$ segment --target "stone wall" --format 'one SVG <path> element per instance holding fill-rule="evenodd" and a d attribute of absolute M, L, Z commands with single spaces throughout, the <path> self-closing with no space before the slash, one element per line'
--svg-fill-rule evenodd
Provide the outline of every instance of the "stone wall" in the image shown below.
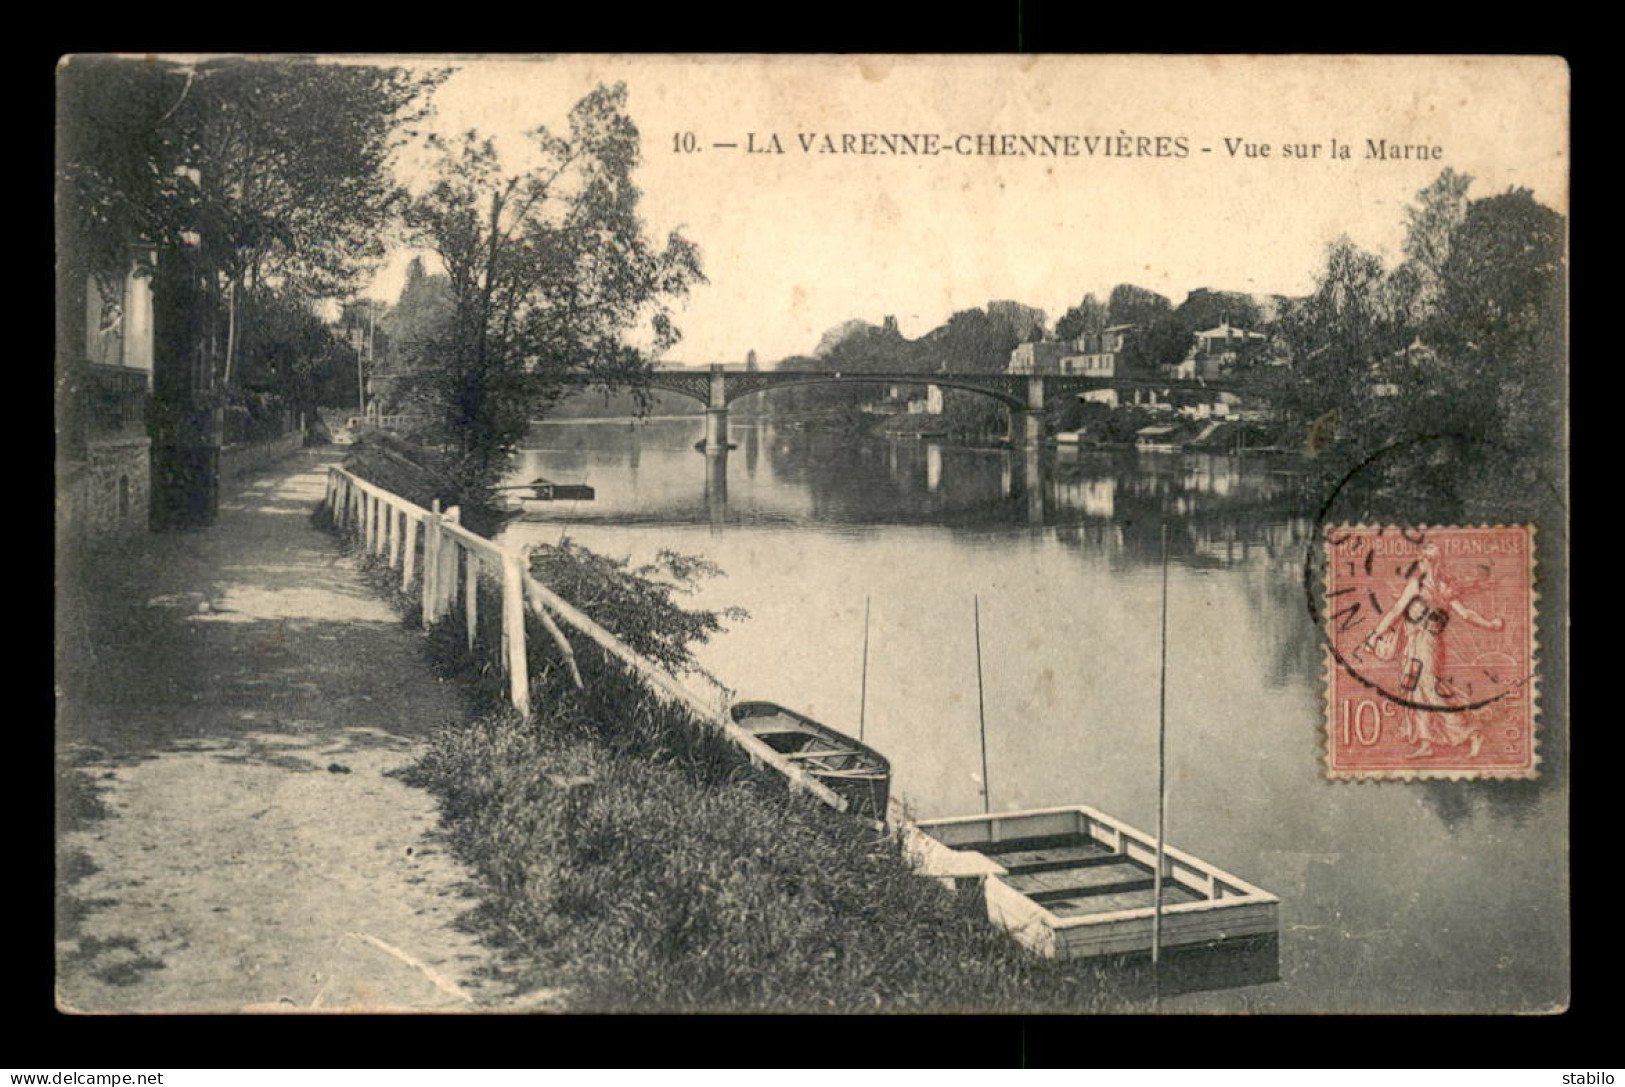
<path fill-rule="evenodd" d="M 228 446 L 221 450 L 219 461 L 220 478 L 224 480 L 233 478 L 288 457 L 303 448 L 305 436 L 303 431 L 297 430 L 281 437 L 264 441 Z"/>
<path fill-rule="evenodd" d="M 57 474 L 57 528 L 59 540 L 89 543 L 147 532 L 151 482 L 150 440 L 143 436 L 89 441 L 85 460 L 59 464 Z"/>

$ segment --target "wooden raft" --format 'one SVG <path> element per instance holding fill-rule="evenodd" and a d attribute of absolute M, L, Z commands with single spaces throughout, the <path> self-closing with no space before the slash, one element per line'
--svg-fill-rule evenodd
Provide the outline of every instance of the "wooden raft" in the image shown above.
<path fill-rule="evenodd" d="M 1049 957 L 1076 958 L 1149 951 L 1152 943 L 1156 838 L 1091 807 L 1069 807 L 921 821 L 905 829 L 908 847 L 920 873 L 953 885 L 981 882 L 989 917 L 1026 945 Z M 1162 947 L 1167 948 L 1207 945 L 1278 932 L 1278 898 L 1185 852 L 1167 846 L 1163 856 Z"/>

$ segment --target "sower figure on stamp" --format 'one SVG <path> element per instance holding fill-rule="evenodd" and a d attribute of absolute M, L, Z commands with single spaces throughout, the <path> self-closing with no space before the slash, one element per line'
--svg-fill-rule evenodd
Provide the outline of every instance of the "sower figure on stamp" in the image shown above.
<path fill-rule="evenodd" d="M 1482 629 L 1499 632 L 1505 625 L 1503 618 L 1488 619 L 1463 602 L 1463 597 L 1488 585 L 1490 568 L 1481 564 L 1476 575 L 1465 579 L 1453 575 L 1443 564 L 1437 544 L 1425 544 L 1404 589 L 1364 644 L 1380 661 L 1394 658 L 1401 632 L 1405 633 L 1399 693 L 1419 705 L 1407 707 L 1400 735 L 1417 746 L 1408 757 L 1423 758 L 1433 754 L 1433 745 L 1452 746 L 1469 743 L 1468 757 L 1477 757 L 1482 745 L 1482 723 L 1470 711 L 1450 709 L 1451 705 L 1462 702 L 1459 693 L 1442 673 L 1448 666 L 1446 631 L 1455 617 Z"/>

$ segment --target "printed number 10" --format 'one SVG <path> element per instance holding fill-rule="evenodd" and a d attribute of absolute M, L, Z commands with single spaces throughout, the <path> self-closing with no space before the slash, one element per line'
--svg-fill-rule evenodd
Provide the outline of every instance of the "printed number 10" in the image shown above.
<path fill-rule="evenodd" d="M 682 132 L 673 134 L 673 151 L 679 153 L 695 153 L 698 149 L 698 143 L 696 135 L 692 132 Z"/>
<path fill-rule="evenodd" d="M 1351 700 L 1345 699 L 1343 705 L 1342 734 L 1342 742 L 1346 745 L 1353 741 L 1367 747 L 1374 746 L 1379 740 L 1381 731 L 1380 712 L 1376 703 L 1368 699 L 1361 700 L 1351 713 Z M 1369 721 L 1370 727 L 1369 736 L 1365 730 L 1367 708 L 1371 711 Z"/>

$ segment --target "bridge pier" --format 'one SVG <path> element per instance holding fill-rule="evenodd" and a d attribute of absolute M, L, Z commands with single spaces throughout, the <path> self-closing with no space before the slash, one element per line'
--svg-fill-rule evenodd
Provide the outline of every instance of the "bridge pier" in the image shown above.
<path fill-rule="evenodd" d="M 728 449 L 724 446 L 714 451 L 707 450 L 705 457 L 706 470 L 705 493 L 709 523 L 714 530 L 722 528 L 726 524 L 728 499 L 727 491 Z"/>
<path fill-rule="evenodd" d="M 1025 408 L 1011 410 L 1011 443 L 1020 447 L 1038 446 L 1043 436 L 1044 384 L 1042 375 L 1027 376 L 1025 383 Z"/>
<path fill-rule="evenodd" d="M 728 446 L 728 408 L 719 409 L 711 408 L 706 411 L 704 446 L 704 453 L 726 452 Z"/>
<path fill-rule="evenodd" d="M 1029 444 L 1022 450 L 1023 464 L 1023 489 L 1025 493 L 1026 513 L 1028 524 L 1040 527 L 1044 522 L 1044 508 L 1045 504 L 1044 485 L 1039 447 L 1035 444 Z"/>
<path fill-rule="evenodd" d="M 709 366 L 709 396 L 706 414 L 704 452 L 709 453 L 728 450 L 728 413 L 724 368 L 718 363 Z"/>
<path fill-rule="evenodd" d="M 1011 442 L 1016 446 L 1025 448 L 1039 445 L 1043 436 L 1043 412 L 1029 409 L 1013 411 Z"/>

